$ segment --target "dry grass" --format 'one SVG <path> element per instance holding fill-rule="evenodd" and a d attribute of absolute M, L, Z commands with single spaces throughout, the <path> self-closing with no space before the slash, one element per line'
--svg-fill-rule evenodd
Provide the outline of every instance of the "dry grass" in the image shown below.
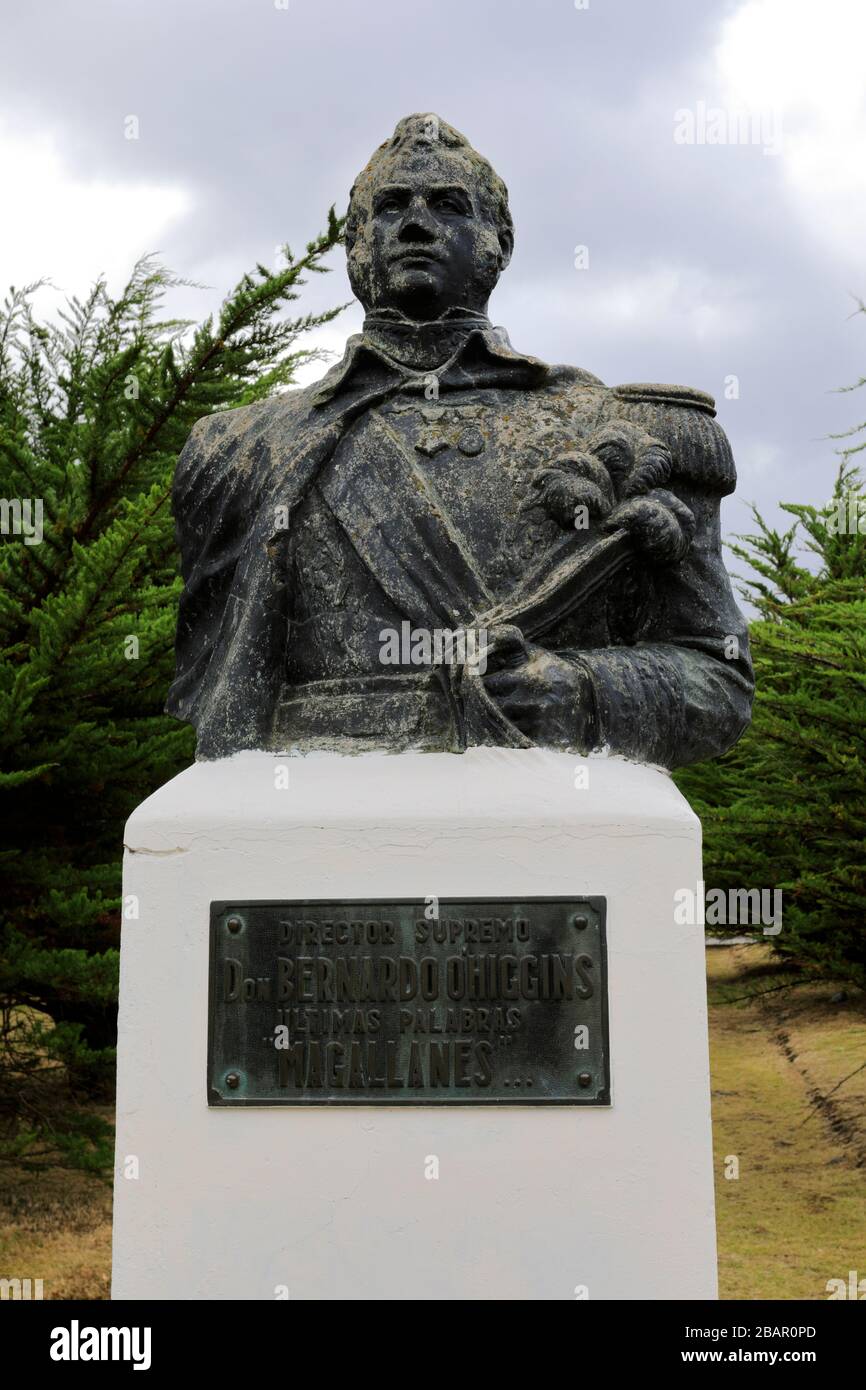
<path fill-rule="evenodd" d="M 709 949 L 710 1035 L 721 1298 L 730 1299 L 826 1299 L 826 1282 L 856 1269 L 866 1278 L 866 1068 L 834 1091 L 838 1082 L 866 1059 L 866 1013 L 862 996 L 833 1004 L 834 986 L 812 986 L 756 995 L 788 979 L 773 968 L 763 947 Z M 107 1299 L 110 1289 L 111 1185 L 89 1175 L 53 1168 L 34 1174 L 0 1166 L 0 1277 L 43 1278 L 45 1298 Z M 724 1175 L 728 1155 L 739 1160 L 739 1178 L 728 1180 Z M 747 1002 L 725 1002 L 754 992 Z"/>
<path fill-rule="evenodd" d="M 18 1170 L 4 1163 L 0 1168 L 0 1277 L 43 1278 L 45 1299 L 107 1299 L 110 1295 L 111 1227 L 111 1184 L 90 1175 L 55 1167 L 34 1172 Z"/>
<path fill-rule="evenodd" d="M 721 1297 L 728 1299 L 827 1299 L 827 1280 L 847 1277 L 852 1268 L 866 1274 L 866 1069 L 829 1095 L 832 1088 L 866 1059 L 866 1016 L 862 996 L 835 1004 L 830 1001 L 839 987 L 818 984 L 772 992 L 745 1002 L 722 1002 L 753 991 L 768 990 L 790 978 L 761 965 L 769 955 L 763 947 L 710 948 L 708 954 L 714 1141 Z M 739 1159 L 739 1179 L 724 1178 L 726 1156 Z"/>

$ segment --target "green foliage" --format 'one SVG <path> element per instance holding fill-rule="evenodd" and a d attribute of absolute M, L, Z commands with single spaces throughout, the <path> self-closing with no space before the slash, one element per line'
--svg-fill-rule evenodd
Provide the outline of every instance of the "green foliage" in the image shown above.
<path fill-rule="evenodd" d="M 180 585 L 169 496 L 176 459 L 194 422 L 204 414 L 250 403 L 292 383 L 300 363 L 320 355 L 299 345 L 303 334 L 341 311 L 290 317 L 284 311 L 342 236 L 342 222 L 330 211 L 326 232 L 274 273 L 262 266 L 244 276 L 217 314 L 199 325 L 164 316 L 165 293 L 181 283 L 149 257 L 140 261 L 117 299 L 100 279 L 85 300 L 72 299 L 56 321 L 39 322 L 33 306 L 39 284 L 11 292 L 0 311 L 0 783 L 0 839 L 4 889 L 0 903 L 0 1111 L 8 1145 L 40 1143 L 48 1132 L 74 1162 L 102 1152 L 99 1136 L 73 1108 L 79 1099 L 111 1096 L 120 912 L 120 853 L 124 821 L 137 803 L 193 759 L 194 735 L 161 712 L 173 672 L 173 636 Z M 31 528 L 42 506 L 42 543 L 30 544 L 14 526 L 22 500 L 31 502 Z"/>
<path fill-rule="evenodd" d="M 708 888 L 781 888 L 783 917 L 781 933 L 767 938 L 782 957 L 835 977 L 866 983 L 866 544 L 866 535 L 846 524 L 862 512 L 866 530 L 866 491 L 857 470 L 844 461 L 835 483 L 833 503 L 825 509 L 796 505 L 783 508 L 795 519 L 788 531 L 776 532 L 754 511 L 757 531 L 732 548 L 752 573 L 743 591 L 761 615 L 749 628 L 757 685 L 753 723 L 738 745 L 720 761 L 680 771 L 676 780 L 704 821 L 705 877 Z M 808 567 L 797 558 L 798 543 L 814 558 Z M 841 500 L 843 527 L 837 525 Z"/>

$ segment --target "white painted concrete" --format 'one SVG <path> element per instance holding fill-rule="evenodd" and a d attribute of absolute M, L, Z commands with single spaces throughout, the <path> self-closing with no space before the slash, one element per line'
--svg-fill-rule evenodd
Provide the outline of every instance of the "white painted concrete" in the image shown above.
<path fill-rule="evenodd" d="M 121 961 L 113 1294 L 114 1298 L 274 1299 L 284 1285 L 291 1299 L 566 1299 L 585 1286 L 590 1299 L 714 1298 L 716 1277 L 703 934 L 700 928 L 674 925 L 674 891 L 700 880 L 700 823 L 664 773 L 613 759 L 578 760 L 542 750 L 475 749 L 464 755 L 412 754 L 289 758 L 250 753 L 187 770 L 139 806 L 126 827 L 124 893 L 138 898 L 139 918 L 124 922 Z M 566 894 L 607 896 L 612 1107 L 420 1107 L 208 1108 L 205 1096 L 209 906 L 211 899 Z M 575 789 L 576 766 L 589 768 L 589 788 Z M 425 1159 L 438 1156 L 439 1180 L 425 1178 Z M 277 768 L 289 767 L 289 789 L 277 790 Z"/>

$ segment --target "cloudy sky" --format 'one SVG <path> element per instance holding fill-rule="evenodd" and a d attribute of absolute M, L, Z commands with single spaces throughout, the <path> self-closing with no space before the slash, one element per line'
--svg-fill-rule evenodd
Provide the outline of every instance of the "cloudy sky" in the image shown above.
<path fill-rule="evenodd" d="M 82 292 L 101 270 L 116 287 L 139 254 L 155 250 L 176 273 L 213 288 L 184 294 L 178 311 L 204 315 L 255 260 L 274 261 L 275 247 L 286 240 L 297 249 L 322 227 L 330 203 L 342 212 L 353 177 L 402 115 L 434 111 L 462 130 L 499 170 L 509 187 L 517 232 L 515 256 L 491 303 L 492 315 L 521 350 L 587 367 L 609 383 L 649 380 L 690 383 L 714 393 L 738 461 L 741 486 L 723 513 L 728 533 L 747 527 L 749 500 L 775 518 L 777 501 L 825 501 L 837 463 L 831 436 L 866 418 L 866 391 L 842 395 L 837 389 L 866 375 L 866 315 L 853 313 L 866 290 L 866 11 L 863 0 L 461 0 L 409 5 L 403 0 L 46 0 L 16 7 L 4 0 L 0 52 L 0 166 L 7 198 L 0 228 L 0 270 L 7 285 L 47 275 L 69 292 Z M 352 298 L 340 256 L 333 256 L 334 274 L 314 280 L 304 307 L 317 308 Z M 361 322 L 355 305 L 323 334 L 323 345 L 336 350 Z"/>

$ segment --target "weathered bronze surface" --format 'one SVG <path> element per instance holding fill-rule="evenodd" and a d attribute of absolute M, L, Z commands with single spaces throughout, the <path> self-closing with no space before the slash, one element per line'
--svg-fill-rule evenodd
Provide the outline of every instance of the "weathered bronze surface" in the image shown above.
<path fill-rule="evenodd" d="M 207 1095 L 210 1105 L 431 1104 L 610 1104 L 605 898 L 529 897 L 523 898 L 309 900 L 212 902 Z"/>
<path fill-rule="evenodd" d="M 184 581 L 177 635 L 177 671 L 166 708 L 198 729 L 198 757 L 214 758 L 243 749 L 450 750 L 476 745 L 597 749 L 672 768 L 725 752 L 749 723 L 753 684 L 747 632 L 722 561 L 719 502 L 736 484 L 730 447 L 708 394 L 690 387 L 639 383 L 609 387 L 585 369 L 543 362 L 517 350 L 487 316 L 488 299 L 512 253 L 513 227 L 505 184 L 462 134 L 432 114 L 406 117 L 360 173 L 351 192 L 345 238 L 351 284 L 366 313 L 362 332 L 349 340 L 344 358 L 317 384 L 198 421 L 178 462 L 173 498 Z"/>

